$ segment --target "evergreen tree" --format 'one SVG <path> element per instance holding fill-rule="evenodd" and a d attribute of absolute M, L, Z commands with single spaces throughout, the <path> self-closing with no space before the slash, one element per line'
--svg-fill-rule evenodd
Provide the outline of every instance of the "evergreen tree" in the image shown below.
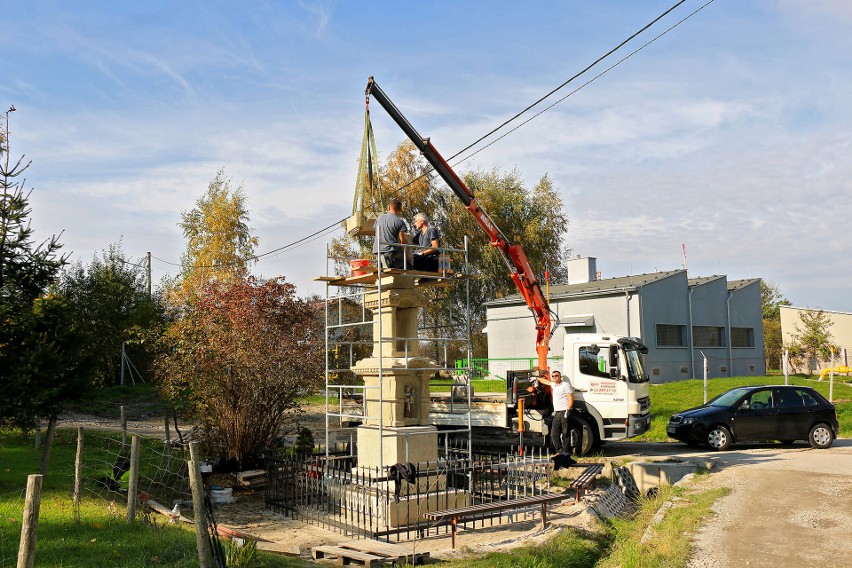
<path fill-rule="evenodd" d="M 7 112 L 3 135 L 0 139 L 0 266 L 0 406 L 0 424 L 30 428 L 42 419 L 57 416 L 65 402 L 79 392 L 88 372 L 89 359 L 66 301 L 54 286 L 67 259 L 59 254 L 61 246 L 56 235 L 37 245 L 29 221 L 31 210 L 22 175 L 30 165 L 22 156 L 15 163 L 10 162 L 8 149 L 9 133 Z"/>

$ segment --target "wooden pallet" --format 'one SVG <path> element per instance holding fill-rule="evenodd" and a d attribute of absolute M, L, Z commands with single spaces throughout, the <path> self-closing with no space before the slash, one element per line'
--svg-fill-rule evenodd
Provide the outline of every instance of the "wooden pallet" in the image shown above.
<path fill-rule="evenodd" d="M 419 565 L 424 564 L 429 556 L 429 552 L 419 553 L 412 553 L 410 547 L 371 540 L 354 540 L 339 543 L 335 546 L 320 546 L 312 548 L 312 555 L 315 560 L 325 558 L 329 556 L 336 558 L 338 564 L 345 565 L 355 562 L 369 567 L 387 563 L 398 565 L 406 564 Z"/>

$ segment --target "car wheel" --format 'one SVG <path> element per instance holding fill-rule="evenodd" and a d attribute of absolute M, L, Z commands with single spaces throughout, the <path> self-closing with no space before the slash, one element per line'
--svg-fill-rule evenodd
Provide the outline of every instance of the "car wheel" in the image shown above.
<path fill-rule="evenodd" d="M 809 435 L 809 442 L 812 447 L 820 449 L 824 449 L 830 447 L 833 442 L 833 433 L 830 427 L 826 424 L 820 423 L 811 428 Z"/>
<path fill-rule="evenodd" d="M 732 440 L 731 433 L 725 426 L 714 426 L 709 431 L 707 435 L 707 443 L 713 450 L 722 451 L 727 450 L 730 445 Z"/>

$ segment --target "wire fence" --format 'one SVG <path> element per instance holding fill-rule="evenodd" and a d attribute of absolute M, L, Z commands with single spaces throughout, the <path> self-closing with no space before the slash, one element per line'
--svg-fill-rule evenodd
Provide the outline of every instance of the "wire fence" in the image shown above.
<path fill-rule="evenodd" d="M 158 437 L 133 434 L 140 438 L 138 491 L 141 501 L 153 500 L 171 509 L 176 504 L 185 511 L 192 499 L 187 462 L 189 458 L 189 450 L 179 444 L 168 442 Z M 82 489 L 87 495 L 101 499 L 106 502 L 126 501 L 130 474 L 130 441 L 121 432 L 85 430 L 83 434 L 83 454 L 81 474 Z M 73 483 L 74 472 L 69 471 Z"/>

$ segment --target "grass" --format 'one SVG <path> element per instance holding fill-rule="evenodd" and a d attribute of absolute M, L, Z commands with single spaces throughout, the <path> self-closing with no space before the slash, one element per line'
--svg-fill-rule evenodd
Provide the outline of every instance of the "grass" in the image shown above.
<path fill-rule="evenodd" d="M 166 524 L 155 515 L 156 525 L 140 521 L 131 525 L 125 524 L 125 503 L 120 496 L 118 502 L 112 503 L 98 497 L 85 497 L 81 503 L 79 523 L 75 523 L 71 500 L 72 475 L 76 442 L 74 433 L 60 430 L 52 451 L 50 468 L 43 482 L 36 554 L 36 566 L 79 567 L 109 567 L 148 568 L 152 566 L 198 567 L 194 532 L 187 526 Z M 17 432 L 0 431 L 0 564 L 0 568 L 15 567 L 20 536 L 27 475 L 38 471 L 42 451 L 33 449 L 31 438 L 25 439 Z M 270 568 L 308 566 L 303 561 L 260 553 L 264 564 Z"/>
<path fill-rule="evenodd" d="M 634 441 L 664 441 L 668 439 L 665 430 L 669 417 L 680 411 L 703 404 L 703 380 L 687 380 L 651 386 L 651 405 L 652 420 L 650 430 L 640 437 L 633 438 Z M 714 378 L 708 380 L 708 400 L 721 393 L 734 387 L 771 384 L 783 384 L 784 380 L 783 376 L 761 376 L 751 377 Z M 852 385 L 841 384 L 835 379 L 834 396 L 840 428 L 840 436 L 852 436 Z M 790 375 L 790 385 L 811 386 L 828 398 L 829 390 L 828 380 L 818 382 L 817 378 L 804 375 Z"/>
<path fill-rule="evenodd" d="M 610 539 L 607 533 L 593 534 L 569 529 L 561 532 L 545 543 L 533 546 L 520 547 L 509 552 L 498 552 L 490 553 L 481 558 L 469 560 L 458 560 L 447 564 L 455 568 L 559 568 L 570 566 L 572 568 L 592 568 L 606 553 Z"/>
<path fill-rule="evenodd" d="M 675 566 L 685 566 L 691 552 L 691 537 L 701 525 L 705 517 L 711 513 L 710 508 L 715 501 L 730 491 L 724 488 L 692 493 L 678 487 L 663 486 L 655 498 L 642 500 L 639 512 L 630 519 L 611 519 L 608 523 L 609 533 L 612 540 L 609 553 L 596 564 L 600 568 L 661 568 Z M 652 537 L 643 544 L 642 538 L 660 507 L 671 497 L 679 497 L 677 505 L 667 510 L 662 521 L 654 527 Z"/>
<path fill-rule="evenodd" d="M 710 507 L 719 498 L 730 492 L 724 488 L 705 491 L 692 491 L 679 487 L 663 486 L 655 497 L 640 500 L 640 508 L 636 514 L 627 519 L 615 518 L 604 521 L 600 531 L 595 533 L 570 529 L 564 530 L 544 544 L 515 549 L 510 552 L 496 552 L 477 559 L 453 561 L 447 565 L 453 568 L 555 568 L 563 566 L 597 568 L 660 568 L 676 566 L 685 566 L 692 550 L 691 537 L 710 513 Z M 643 543 L 642 538 L 660 507 L 671 498 L 677 498 L 677 505 L 668 510 L 660 523 L 654 526 L 653 536 Z"/>

